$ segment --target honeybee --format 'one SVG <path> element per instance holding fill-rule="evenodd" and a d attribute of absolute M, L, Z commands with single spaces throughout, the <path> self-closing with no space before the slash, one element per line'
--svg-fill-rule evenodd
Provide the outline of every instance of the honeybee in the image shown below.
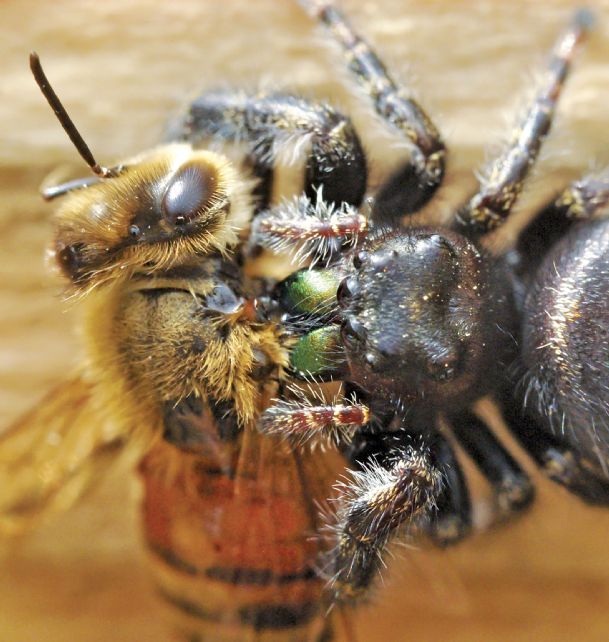
<path fill-rule="evenodd" d="M 329 498 L 340 457 L 316 457 L 293 450 L 286 442 L 261 436 L 255 429 L 256 418 L 283 381 L 290 339 L 265 307 L 264 282 L 252 283 L 244 274 L 239 248 L 253 210 L 252 183 L 219 153 L 197 148 L 191 142 L 205 131 L 206 124 L 195 122 L 199 110 L 218 106 L 218 95 L 208 94 L 195 102 L 184 125 L 184 141 L 162 146 L 108 168 L 98 164 L 53 90 L 35 53 L 29 59 L 34 78 L 70 138 L 95 175 L 44 189 L 44 198 L 59 201 L 49 254 L 65 281 L 70 296 L 79 307 L 86 362 L 1 437 L 0 525 L 4 531 L 18 531 L 50 511 L 67 508 L 121 453 L 138 460 L 143 483 L 145 536 L 161 594 L 177 615 L 176 630 L 189 639 L 221 640 L 266 639 L 316 640 L 330 634 L 322 599 L 323 581 L 316 571 L 320 539 L 310 538 L 319 528 L 316 504 Z M 223 107 L 227 127 L 239 126 L 239 133 L 253 137 L 274 136 L 283 122 L 235 123 L 235 112 Z M 294 103 L 290 96 L 245 98 L 247 108 L 259 106 L 264 115 L 272 105 L 288 118 Z M 253 162 L 263 163 L 253 146 Z"/>

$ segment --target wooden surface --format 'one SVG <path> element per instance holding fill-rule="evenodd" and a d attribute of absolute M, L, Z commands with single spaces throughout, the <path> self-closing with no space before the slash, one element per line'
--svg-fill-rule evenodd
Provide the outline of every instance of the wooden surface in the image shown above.
<path fill-rule="evenodd" d="M 48 170 L 65 163 L 78 165 L 78 159 L 36 89 L 27 69 L 27 52 L 37 48 L 57 88 L 99 159 L 105 163 L 156 144 L 167 115 L 179 109 L 197 89 L 217 85 L 294 87 L 308 95 L 331 98 L 353 115 L 373 158 L 376 177 L 382 174 L 397 153 L 395 141 L 379 128 L 355 94 L 345 89 L 339 58 L 327 49 L 295 4 L 276 0 L 160 3 L 151 0 L 32 3 L 7 0 L 0 4 L 0 48 L 3 78 L 0 124 L 0 427 L 34 403 L 77 359 L 77 344 L 65 306 L 59 301 L 57 281 L 45 272 L 42 258 L 49 213 L 35 191 Z M 527 517 L 505 529 L 481 534 L 451 552 L 401 550 L 374 605 L 360 609 L 357 620 L 359 642 L 387 641 L 599 641 L 609 639 L 609 512 L 588 509 L 544 480 L 539 480 L 539 501 Z M 480 165 L 492 144 L 502 140 L 546 49 L 570 12 L 570 3 L 480 2 L 372 2 L 343 4 L 361 30 L 374 40 L 400 77 L 410 80 L 444 132 L 452 151 L 450 180 L 434 207 L 447 211 L 456 196 L 473 188 L 470 170 Z M 58 517 L 14 546 L 3 545 L 0 591 L 0 639 L 4 642 L 164 641 L 152 589 L 147 582 L 137 525 L 137 483 L 126 472 L 114 475 L 72 512 Z M 609 4 L 597 2 L 600 27 L 580 61 L 561 105 L 560 117 L 527 202 L 542 201 L 561 179 L 609 161 L 607 142 L 609 83 Z"/>

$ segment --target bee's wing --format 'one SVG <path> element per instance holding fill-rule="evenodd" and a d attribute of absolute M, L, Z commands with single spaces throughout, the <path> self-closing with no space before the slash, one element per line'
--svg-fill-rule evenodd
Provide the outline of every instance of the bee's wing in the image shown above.
<path fill-rule="evenodd" d="M 14 533 L 24 529 L 38 517 L 52 511 L 66 508 L 75 501 L 123 446 L 124 438 L 116 429 L 102 420 L 92 404 L 92 385 L 80 372 L 53 388 L 43 400 L 0 436 L 0 532 Z"/>
<path fill-rule="evenodd" d="M 323 590 L 327 582 L 324 551 L 328 548 L 328 535 L 325 531 L 333 500 L 336 495 L 336 481 L 344 471 L 345 461 L 337 451 L 294 447 L 285 439 L 264 437 L 256 430 L 245 430 L 235 474 L 234 494 L 232 500 L 241 515 L 247 516 L 241 537 L 238 556 L 242 559 L 232 580 L 247 579 L 252 569 L 260 588 L 264 588 L 264 580 L 274 597 L 278 610 L 282 609 L 296 620 L 316 603 L 316 616 L 302 624 L 303 640 L 321 639 L 329 623 L 325 616 L 329 606 L 324 596 Z"/>
<path fill-rule="evenodd" d="M 153 567 L 163 594 L 185 614 L 180 626 L 204 639 L 215 637 L 226 630 L 231 632 L 231 639 L 250 640 L 268 640 L 282 627 L 288 628 L 294 639 L 317 640 L 326 624 L 322 593 L 325 581 L 318 573 L 324 541 L 318 533 L 321 525 L 320 506 L 332 493 L 332 485 L 345 466 L 339 453 L 293 449 L 287 441 L 259 433 L 254 427 L 246 427 L 238 441 L 223 440 L 210 412 L 205 408 L 200 417 L 193 418 L 199 434 L 205 434 L 207 440 L 198 455 L 175 454 L 168 444 L 158 441 L 140 465 L 145 487 L 144 512 L 146 539 L 153 554 Z"/>

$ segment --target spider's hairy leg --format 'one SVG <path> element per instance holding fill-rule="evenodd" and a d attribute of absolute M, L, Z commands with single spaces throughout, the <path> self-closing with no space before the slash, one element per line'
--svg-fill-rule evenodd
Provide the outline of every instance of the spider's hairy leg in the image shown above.
<path fill-rule="evenodd" d="M 306 153 L 305 194 L 310 198 L 315 198 L 317 191 L 322 188 L 327 203 L 359 205 L 363 198 L 367 183 L 367 168 L 365 155 L 355 129 L 348 118 L 327 105 L 313 103 L 293 96 L 274 93 L 251 95 L 240 92 L 218 91 L 204 93 L 192 103 L 183 121 L 171 134 L 196 144 L 214 138 L 230 142 L 244 143 L 249 149 L 255 174 L 260 180 L 258 192 L 260 211 L 268 205 L 272 190 L 272 166 L 279 158 L 286 161 L 286 148 L 296 160 L 302 153 Z"/>
<path fill-rule="evenodd" d="M 380 218 L 388 217 L 392 218 L 416 211 L 432 197 L 444 177 L 446 149 L 440 133 L 422 107 L 401 87 L 393 79 L 383 63 L 372 49 L 353 29 L 343 14 L 327 0 L 300 0 L 300 4 L 315 18 L 325 25 L 342 49 L 350 70 L 366 94 L 370 96 L 377 114 L 404 137 L 411 146 L 411 160 L 385 183 L 378 193 L 374 216 Z"/>
<path fill-rule="evenodd" d="M 458 213 L 455 224 L 458 229 L 469 236 L 480 236 L 501 225 L 509 215 L 522 189 L 525 179 L 538 155 L 543 141 L 550 130 L 558 99 L 570 69 L 577 46 L 585 39 L 593 23 L 592 15 L 586 10 L 582 9 L 577 12 L 568 28 L 556 42 L 540 88 L 533 102 L 528 109 L 522 123 L 517 126 L 506 151 L 493 162 L 488 172 L 488 178 L 482 181 L 478 192 Z"/>
<path fill-rule="evenodd" d="M 571 448 L 563 439 L 551 434 L 529 410 L 523 409 L 520 401 L 506 395 L 502 405 L 502 414 L 509 428 L 548 478 L 564 487 L 590 505 L 609 506 L 609 479 L 606 474 L 600 467 L 597 461 L 593 461 L 580 454 L 577 449 Z"/>
<path fill-rule="evenodd" d="M 534 487 L 529 477 L 526 473 L 499 441 L 485 423 L 469 411 L 465 411 L 457 415 L 451 415 L 448 420 L 456 437 L 490 484 L 494 494 L 498 520 L 508 519 L 526 509 L 533 501 L 535 492 Z"/>
<path fill-rule="evenodd" d="M 293 251 L 295 259 L 311 258 L 314 262 L 331 258 L 332 254 L 338 243 L 354 245 L 366 237 L 370 229 L 369 219 L 355 208 L 344 202 L 339 208 L 325 201 L 322 192 L 318 192 L 316 199 L 312 201 L 304 195 L 294 200 L 285 202 L 274 208 L 261 213 L 255 219 L 252 225 L 249 243 L 267 248 L 276 252 Z"/>
<path fill-rule="evenodd" d="M 471 530 L 472 524 L 472 510 L 470 496 L 466 480 L 456 455 L 449 441 L 443 436 L 439 434 L 434 439 L 434 451 L 438 468 L 441 470 L 444 480 L 443 485 L 436 502 L 437 506 L 436 510 L 423 524 L 424 528 L 435 545 L 445 547 L 455 544 L 467 537 Z"/>
<path fill-rule="evenodd" d="M 609 168 L 605 168 L 602 172 L 590 174 L 570 184 L 557 198 L 554 205 L 560 214 L 574 220 L 585 220 L 593 218 L 609 207 Z"/>
<path fill-rule="evenodd" d="M 366 449 L 365 455 L 357 460 L 358 467 L 342 485 L 336 515 L 330 527 L 335 544 L 325 560 L 324 571 L 329 576 L 331 589 L 335 602 L 352 602 L 364 596 L 372 584 L 382 565 L 382 555 L 390 539 L 401 525 L 422 517 L 433 508 L 442 486 L 442 474 L 435 465 L 429 448 L 413 439 L 412 435 L 404 430 L 380 435 L 374 447 Z"/>

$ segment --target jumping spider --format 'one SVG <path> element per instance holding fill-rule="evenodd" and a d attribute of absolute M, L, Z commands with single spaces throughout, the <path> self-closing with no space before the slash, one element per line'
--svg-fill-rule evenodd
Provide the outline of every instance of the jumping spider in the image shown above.
<path fill-rule="evenodd" d="M 605 219 L 577 226 L 575 220 L 590 219 L 606 207 L 609 197 L 608 175 L 590 176 L 570 186 L 522 231 L 515 248 L 499 255 L 488 250 L 485 237 L 508 219 L 552 122 L 556 104 L 575 51 L 590 27 L 591 15 L 581 9 L 554 48 L 539 90 L 505 151 L 492 164 L 477 193 L 456 210 L 448 225 L 421 227 L 401 218 L 417 211 L 432 198 L 444 176 L 445 144 L 424 110 L 395 83 L 378 57 L 332 4 L 301 2 L 328 30 L 341 47 L 352 74 L 372 100 L 376 112 L 413 147 L 410 162 L 381 186 L 365 217 L 360 208 L 366 184 L 365 164 L 359 146 L 334 129 L 334 147 L 352 145 L 346 166 L 328 176 L 321 190 L 258 215 L 249 242 L 275 249 L 298 248 L 297 255 L 312 255 L 318 265 L 295 272 L 276 286 L 274 296 L 298 341 L 291 351 L 291 368 L 296 378 L 345 381 L 345 401 L 329 404 L 300 397 L 280 399 L 262 415 L 261 430 L 298 439 L 336 439 L 355 470 L 334 518 L 335 547 L 326 563 L 336 600 L 353 599 L 366 591 L 377 572 L 384 547 L 400 525 L 424 515 L 423 525 L 434 542 L 443 547 L 463 539 L 472 529 L 472 510 L 467 484 L 451 442 L 455 439 L 475 463 L 494 490 L 498 519 L 517 514 L 531 503 L 535 493 L 530 478 L 471 407 L 487 395 L 497 403 L 510 430 L 550 478 L 591 504 L 609 505 L 607 468 L 609 413 L 609 308 L 607 304 L 609 225 Z M 449 433 L 438 425 L 442 418 L 450 428 Z M 348 167 L 358 170 L 345 180 Z"/>

